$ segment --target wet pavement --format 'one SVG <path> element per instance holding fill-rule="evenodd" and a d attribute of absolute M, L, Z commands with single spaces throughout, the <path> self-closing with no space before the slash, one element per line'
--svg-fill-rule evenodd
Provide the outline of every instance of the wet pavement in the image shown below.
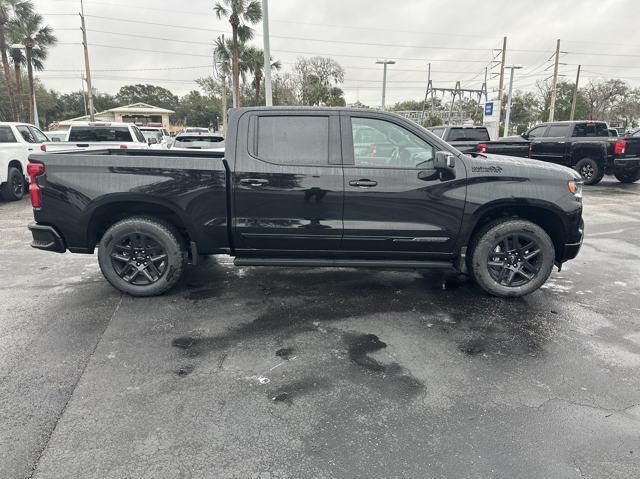
<path fill-rule="evenodd" d="M 450 478 L 564 478 L 640 478 L 640 185 L 622 185 L 607 178 L 601 185 L 585 189 L 586 240 L 580 255 L 551 277 L 543 289 L 521 300 L 502 300 L 490 297 L 462 278 L 426 273 L 339 269 L 236 268 L 222 255 L 190 269 L 179 286 L 161 298 L 133 298 L 116 293 L 102 278 L 93 256 L 39 252 L 28 247 L 29 202 L 0 204 L 0 478 Z"/>

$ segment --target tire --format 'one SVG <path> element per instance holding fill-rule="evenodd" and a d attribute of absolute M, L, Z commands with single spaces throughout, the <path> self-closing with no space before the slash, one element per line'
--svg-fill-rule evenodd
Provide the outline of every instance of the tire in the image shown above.
<path fill-rule="evenodd" d="M 581 159 L 577 162 L 575 166 L 575 170 L 580 174 L 585 185 L 594 185 L 600 182 L 604 175 L 604 169 L 594 159 L 587 157 Z"/>
<path fill-rule="evenodd" d="M 25 180 L 24 176 L 20 171 L 20 170 L 14 167 L 10 167 L 8 171 L 7 182 L 3 185 L 2 194 L 3 199 L 7 201 L 18 201 L 23 198 L 25 189 Z"/>
<path fill-rule="evenodd" d="M 550 275 L 554 264 L 555 250 L 552 240 L 542 228 L 532 222 L 520 219 L 502 219 L 485 225 L 473 238 L 470 247 L 470 259 L 469 270 L 473 279 L 485 292 L 498 297 L 520 297 L 531 293 L 541 287 Z"/>
<path fill-rule="evenodd" d="M 98 259 L 101 271 L 109 283 L 117 289 L 132 296 L 158 296 L 173 287 L 180 278 L 185 268 L 187 256 L 181 237 L 171 225 L 159 219 L 150 217 L 132 217 L 116 223 L 107 230 L 100 241 L 98 251 Z"/>
<path fill-rule="evenodd" d="M 618 171 L 614 172 L 615 177 L 622 183 L 634 183 L 640 179 L 640 167 L 639 169 L 628 171 Z"/>

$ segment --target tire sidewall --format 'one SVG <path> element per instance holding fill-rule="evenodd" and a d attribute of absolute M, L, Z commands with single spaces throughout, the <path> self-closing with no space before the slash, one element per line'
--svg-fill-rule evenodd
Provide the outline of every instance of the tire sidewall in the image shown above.
<path fill-rule="evenodd" d="M 575 165 L 575 169 L 580 175 L 585 185 L 592 185 L 596 184 L 601 181 L 604 174 L 604 170 L 597 162 L 597 161 L 589 157 L 584 157 L 579 160 Z M 591 165 L 594 170 L 594 174 L 592 178 L 586 178 L 582 176 L 581 168 L 587 163 Z"/>
<path fill-rule="evenodd" d="M 614 176 L 622 183 L 634 183 L 640 179 L 640 167 L 636 170 L 619 172 L 614 172 Z"/>
<path fill-rule="evenodd" d="M 555 258 L 555 248 L 550 238 L 542 228 L 528 221 L 522 220 L 507 220 L 491 227 L 481 233 L 472 253 L 471 269 L 473 278 L 481 288 L 490 294 L 502 297 L 519 297 L 529 294 L 538 289 L 545 283 L 551 273 Z M 541 267 L 535 278 L 522 286 L 510 287 L 498 284 L 490 275 L 487 263 L 488 256 L 500 238 L 514 232 L 523 232 L 533 237 L 539 244 L 543 258 Z"/>
<path fill-rule="evenodd" d="M 24 197 L 25 181 L 24 177 L 20 171 L 16 168 L 13 167 L 8 170 L 7 182 L 5 184 L 4 191 L 1 193 L 5 200 L 10 201 L 19 201 Z M 13 181 L 14 177 L 18 177 L 21 181 L 22 187 L 19 195 L 16 195 L 13 189 Z"/>
<path fill-rule="evenodd" d="M 98 260 L 102 273 L 112 286 L 121 291 L 133 296 L 152 296 L 161 294 L 172 287 L 178 280 L 184 267 L 185 255 L 174 233 L 164 225 L 147 219 L 129 219 L 117 223 L 107 230 L 100 241 L 98 249 Z M 113 245 L 118 243 L 125 236 L 138 233 L 143 234 L 151 237 L 161 245 L 167 255 L 167 269 L 158 281 L 150 285 L 134 285 L 126 282 L 119 276 L 113 267 L 110 256 L 113 250 Z"/>

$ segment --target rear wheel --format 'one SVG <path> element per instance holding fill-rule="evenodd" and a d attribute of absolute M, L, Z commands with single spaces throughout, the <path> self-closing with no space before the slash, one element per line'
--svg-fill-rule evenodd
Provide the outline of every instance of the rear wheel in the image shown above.
<path fill-rule="evenodd" d="M 25 179 L 23 174 L 16 167 L 9 167 L 7 180 L 2 190 L 2 197 L 7 201 L 17 201 L 23 198 L 25 187 Z"/>
<path fill-rule="evenodd" d="M 553 242 L 545 231 L 537 225 L 526 220 L 510 219 L 493 222 L 487 225 L 476 234 L 471 244 L 470 271 L 473 278 L 481 288 L 490 294 L 502 297 L 520 297 L 535 291 L 548 279 L 554 263 L 555 253 Z"/>
<path fill-rule="evenodd" d="M 134 217 L 119 222 L 110 227 L 99 242 L 98 259 L 101 270 L 106 279 L 118 290 L 134 296 L 153 296 L 161 294 L 171 288 L 179 279 L 184 269 L 187 256 L 181 238 L 172 226 L 156 218 Z"/>
<path fill-rule="evenodd" d="M 591 158 L 585 157 L 578 161 L 575 166 L 575 169 L 581 176 L 585 185 L 594 185 L 600 182 L 604 175 L 604 170 L 595 160 Z"/>
<path fill-rule="evenodd" d="M 618 171 L 614 172 L 615 177 L 622 183 L 634 183 L 640 179 L 640 168 L 635 170 L 625 171 Z"/>

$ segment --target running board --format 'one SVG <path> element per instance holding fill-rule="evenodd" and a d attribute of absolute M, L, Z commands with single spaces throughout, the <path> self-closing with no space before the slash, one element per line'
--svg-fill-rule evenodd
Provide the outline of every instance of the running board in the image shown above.
<path fill-rule="evenodd" d="M 293 267 L 297 266 L 304 267 L 339 267 L 362 268 L 415 269 L 448 269 L 453 268 L 453 263 L 446 261 L 395 260 L 346 259 L 327 259 L 305 258 L 234 258 L 234 265 L 239 266 L 276 266 Z"/>

